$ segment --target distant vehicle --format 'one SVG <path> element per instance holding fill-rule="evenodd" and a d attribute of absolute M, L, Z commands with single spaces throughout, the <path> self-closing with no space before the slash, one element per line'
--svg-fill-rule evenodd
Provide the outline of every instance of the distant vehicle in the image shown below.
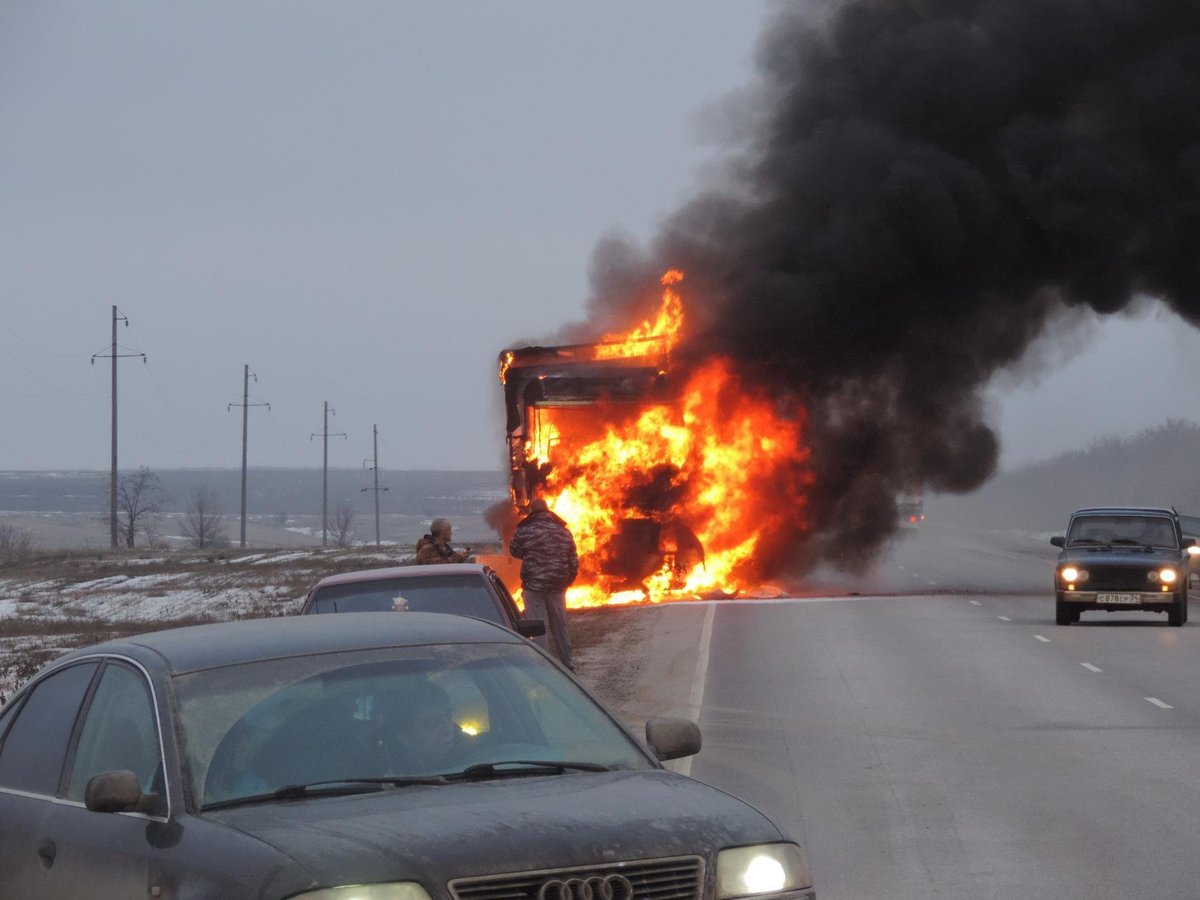
<path fill-rule="evenodd" d="M 26 900 L 163 897 L 233 900 L 714 900 L 814 900 L 812 881 L 803 851 L 761 812 L 725 792 L 664 769 L 659 761 L 698 753 L 700 730 L 689 720 L 649 720 L 643 744 L 565 671 L 529 642 L 497 625 L 447 614 L 365 614 L 328 617 L 292 616 L 197 626 L 116 640 L 73 651 L 45 667 L 0 712 L 0 897 Z"/>
<path fill-rule="evenodd" d="M 923 510 L 923 492 L 908 492 L 898 495 L 896 502 L 898 515 L 898 523 L 901 528 L 916 529 L 924 522 L 925 516 Z"/>
<path fill-rule="evenodd" d="M 1186 548 L 1189 556 L 1190 572 L 1193 576 L 1200 574 L 1200 517 L 1180 514 L 1178 517 L 1180 522 L 1182 533 L 1185 539 L 1190 538 L 1195 542 Z"/>
<path fill-rule="evenodd" d="M 326 577 L 312 587 L 301 609 L 301 614 L 410 611 L 447 613 L 478 618 L 500 625 L 527 637 L 545 635 L 545 622 L 540 619 L 524 619 L 514 599 L 496 572 L 486 565 L 467 563 L 458 564 L 414 565 L 353 571 Z"/>
<path fill-rule="evenodd" d="M 1066 535 L 1051 538 L 1052 545 L 1061 548 L 1055 571 L 1056 623 L 1063 626 L 1078 621 L 1083 610 L 1126 611 L 1132 609 L 1167 613 L 1169 626 L 1181 626 L 1188 620 L 1189 552 L 1196 540 L 1184 536 L 1178 514 L 1172 509 L 1111 507 L 1080 509 L 1071 516 Z"/>

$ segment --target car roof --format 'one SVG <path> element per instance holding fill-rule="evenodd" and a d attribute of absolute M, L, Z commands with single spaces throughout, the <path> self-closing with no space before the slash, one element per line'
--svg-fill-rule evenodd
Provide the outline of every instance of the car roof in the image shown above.
<path fill-rule="evenodd" d="M 499 625 L 464 616 L 421 612 L 385 612 L 319 616 L 291 616 L 233 621 L 165 630 L 106 642 L 78 649 L 57 659 L 56 663 L 99 653 L 120 654 L 140 658 L 150 654 L 158 658 L 172 675 L 242 663 L 333 652 L 435 644 L 522 643 L 526 640 Z"/>
<path fill-rule="evenodd" d="M 1173 518 L 1177 517 L 1177 513 L 1172 509 L 1151 507 L 1096 507 L 1094 508 L 1083 508 L 1075 511 L 1072 515 L 1120 514 L 1154 514 Z"/>
<path fill-rule="evenodd" d="M 387 580 L 410 577 L 446 576 L 457 575 L 477 575 L 482 576 L 491 569 L 483 564 L 462 563 L 449 564 L 409 565 L 358 570 L 331 575 L 321 579 L 314 585 L 314 589 L 330 585 Z"/>

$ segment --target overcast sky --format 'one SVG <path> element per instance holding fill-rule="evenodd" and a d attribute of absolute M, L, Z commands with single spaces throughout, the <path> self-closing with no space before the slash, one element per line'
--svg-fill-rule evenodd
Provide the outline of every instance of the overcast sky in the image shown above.
<path fill-rule="evenodd" d="M 250 465 L 319 467 L 322 401 L 332 405 L 330 465 L 356 467 L 371 453 L 371 424 L 380 426 L 380 466 L 399 469 L 499 469 L 505 456 L 496 356 L 507 345 L 543 336 L 582 316 L 590 254 L 598 239 L 615 229 L 643 239 L 691 195 L 716 153 L 720 104 L 754 77 L 753 55 L 765 3 L 700 0 L 635 4 L 536 2 L 449 4 L 382 2 L 31 2 L 0 4 L 0 409 L 0 469 L 107 468 L 109 460 L 109 362 L 91 355 L 108 352 L 113 303 L 130 321 L 117 335 L 123 352 L 147 353 L 120 363 L 121 465 L 161 468 L 240 465 L 242 378 L 243 363 L 257 373 L 250 413 Z M 989 403 L 1009 467 L 1173 418 L 1200 419 L 1200 334 L 1150 305 L 1140 318 L 1092 322 L 1039 342 L 1032 371 L 1000 378 Z"/>

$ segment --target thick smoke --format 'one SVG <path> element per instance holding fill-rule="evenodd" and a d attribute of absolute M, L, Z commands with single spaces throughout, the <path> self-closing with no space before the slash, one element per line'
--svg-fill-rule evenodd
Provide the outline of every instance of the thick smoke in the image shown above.
<path fill-rule="evenodd" d="M 732 355 L 744 377 L 807 406 L 816 483 L 806 515 L 812 528 L 780 541 L 771 564 L 775 570 L 829 561 L 852 568 L 870 559 L 895 527 L 894 495 L 921 485 L 945 491 L 969 492 L 994 472 L 999 444 L 982 411 L 981 392 L 995 371 L 1014 364 L 1049 321 L 1076 306 L 1114 313 L 1144 294 L 1160 298 L 1187 320 L 1200 325 L 1200 5 L 1190 0 L 861 0 L 842 4 L 818 20 L 804 2 L 776 11 L 758 47 L 760 107 L 732 155 L 728 178 L 675 213 L 647 251 L 612 238 L 601 243 L 593 260 L 594 323 L 605 322 L 649 292 L 663 268 L 682 267 L 692 333 L 686 353 Z"/>

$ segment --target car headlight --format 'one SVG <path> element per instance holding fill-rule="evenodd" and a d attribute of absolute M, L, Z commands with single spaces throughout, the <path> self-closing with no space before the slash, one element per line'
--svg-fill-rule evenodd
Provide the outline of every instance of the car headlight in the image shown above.
<path fill-rule="evenodd" d="M 1074 566 L 1065 566 L 1060 572 L 1060 576 L 1064 582 L 1078 583 L 1082 583 L 1087 581 L 1089 577 L 1087 570 Z"/>
<path fill-rule="evenodd" d="M 1163 568 L 1158 574 L 1159 579 L 1164 583 L 1171 584 L 1177 580 L 1178 576 L 1177 572 L 1173 569 L 1169 568 Z"/>
<path fill-rule="evenodd" d="M 716 870 L 716 900 L 722 900 L 806 889 L 812 887 L 812 879 L 804 854 L 795 843 L 776 843 L 721 850 L 717 855 Z"/>
<path fill-rule="evenodd" d="M 431 900 L 430 895 L 421 885 L 415 882 L 398 882 L 343 886 L 324 889 L 293 895 L 293 900 Z"/>

